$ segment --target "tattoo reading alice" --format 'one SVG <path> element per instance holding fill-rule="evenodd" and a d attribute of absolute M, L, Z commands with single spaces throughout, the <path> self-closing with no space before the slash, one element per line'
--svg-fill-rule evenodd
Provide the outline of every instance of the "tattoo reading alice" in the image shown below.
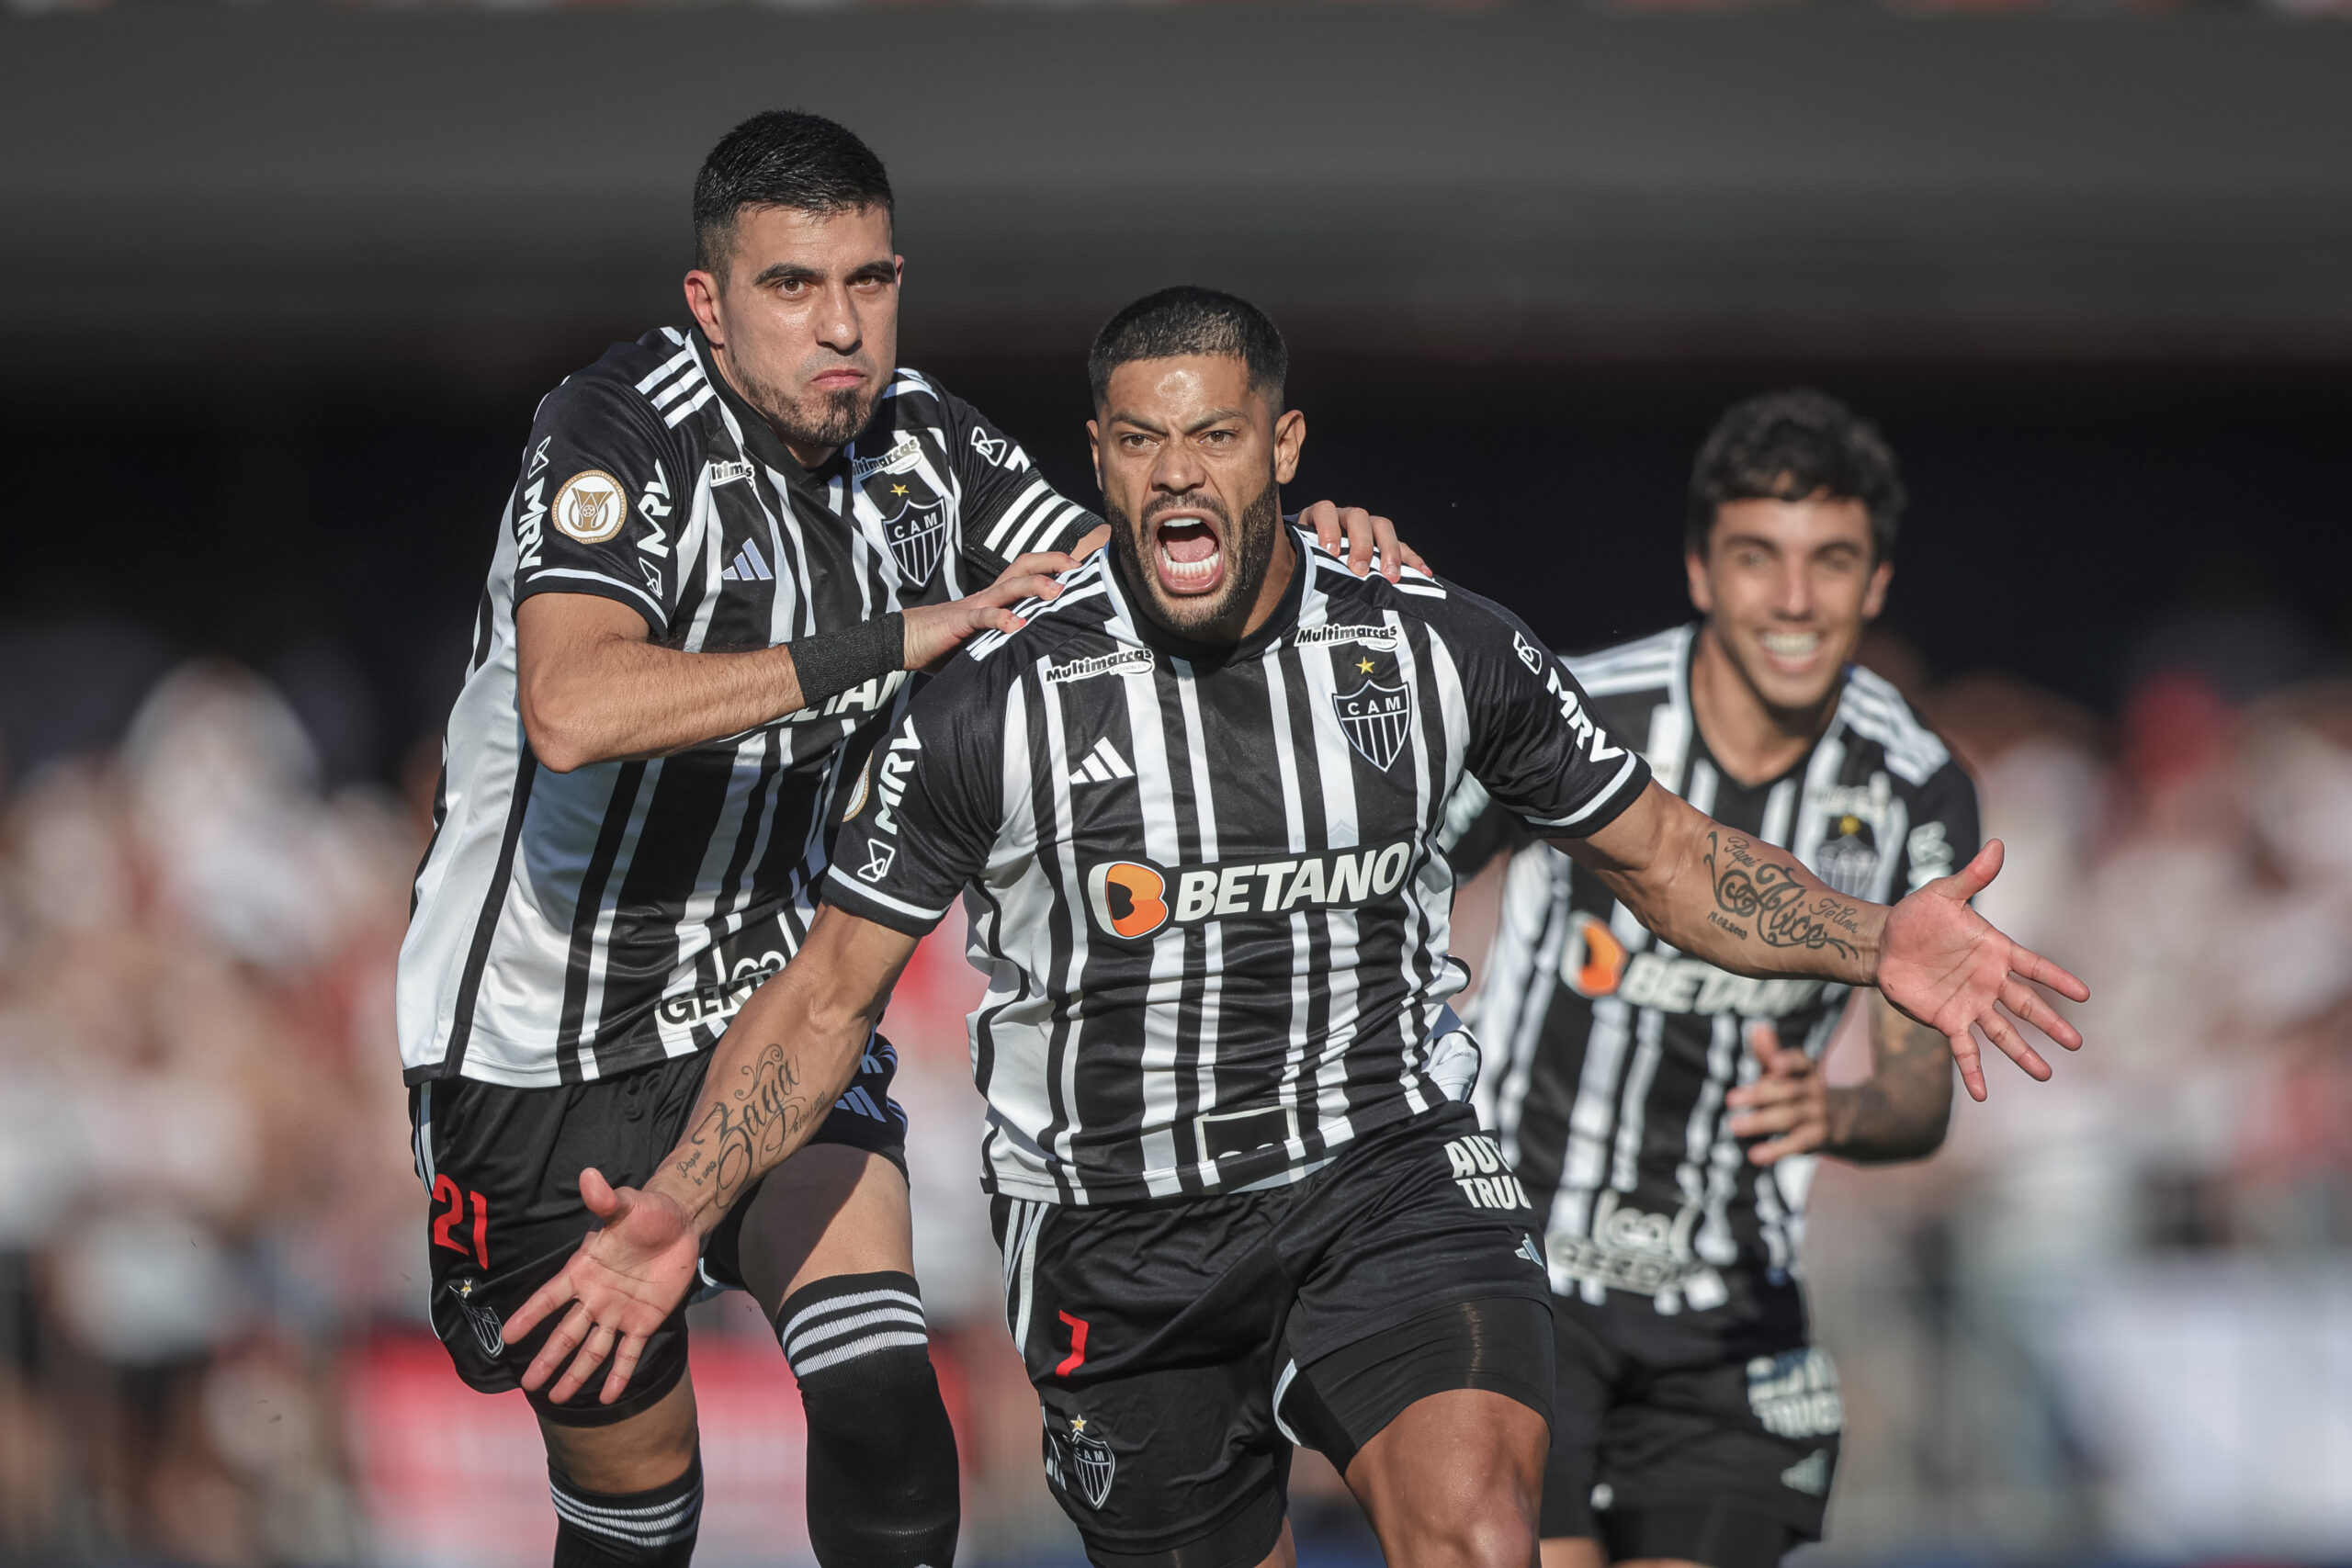
<path fill-rule="evenodd" d="M 1860 937 L 1855 911 L 1843 901 L 1826 895 L 1817 897 L 1798 879 L 1794 865 L 1759 861 L 1749 840 L 1711 832 L 1705 861 L 1713 876 L 1716 902 L 1723 914 L 1752 922 L 1757 940 L 1774 947 L 1832 951 L 1843 956 L 1851 956 Z M 1710 911 L 1713 923 L 1744 936 L 1738 927 Z"/>
<path fill-rule="evenodd" d="M 740 1071 L 738 1085 L 711 1105 L 685 1139 L 689 1151 L 678 1163 L 679 1173 L 698 1187 L 715 1185 L 714 1197 L 722 1207 L 730 1205 L 755 1174 L 772 1165 L 809 1116 L 809 1100 L 799 1090 L 799 1067 L 780 1044 L 772 1043 Z"/>

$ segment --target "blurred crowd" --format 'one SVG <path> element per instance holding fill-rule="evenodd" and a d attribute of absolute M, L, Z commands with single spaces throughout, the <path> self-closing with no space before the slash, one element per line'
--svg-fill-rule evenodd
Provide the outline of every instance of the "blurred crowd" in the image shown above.
<path fill-rule="evenodd" d="M 1946 1152 L 1921 1168 L 1823 1173 L 1807 1248 L 1823 1338 L 1844 1365 L 1850 1427 L 1828 1555 L 1867 1562 L 1942 1549 L 2013 1561 L 2090 1551 L 2162 1562 L 2233 1549 L 2341 1558 L 2351 1547 L 2352 1333 L 2352 684 L 2318 681 L 2248 694 L 2187 668 L 2150 671 L 2109 722 L 2003 677 L 1925 686 L 1884 643 L 1880 652 L 1973 769 L 2008 867 L 1984 902 L 1993 918 L 2091 981 L 2090 1047 L 2044 1087 L 1996 1071 L 1988 1105 L 1960 1104 Z M 163 678 L 109 751 L 51 760 L 8 782 L 0 845 L 0 1558 L 238 1563 L 463 1561 L 402 1517 L 434 1502 L 387 1491 L 385 1392 L 409 1377 L 434 1400 L 457 1389 L 423 1335 L 422 1198 L 410 1166 L 389 993 L 431 784 L 325 785 L 316 745 L 275 687 L 233 667 L 198 662 Z M 947 930 L 922 953 L 888 1025 L 905 1055 L 920 1261 L 971 1471 L 969 1559 L 1043 1561 L 1069 1549 L 1038 1482 L 1035 1407 L 996 1323 L 996 1262 L 975 1186 L 977 1105 L 965 1080 L 960 1012 L 976 986 Z M 700 1333 L 772 1355 L 755 1314 L 704 1308 Z M 539 1517 L 526 1430 L 514 1487 L 526 1526 Z M 1831 1073 L 1852 1077 L 1867 1052 L 1846 1040 Z M 530 1540 L 473 1560 L 544 1560 Z M 1302 1472 L 1302 1516 L 1333 1494 Z M 1473 897 L 1463 923 L 1474 962 L 1483 917 Z M 785 1462 L 770 1434 L 747 1474 Z"/>

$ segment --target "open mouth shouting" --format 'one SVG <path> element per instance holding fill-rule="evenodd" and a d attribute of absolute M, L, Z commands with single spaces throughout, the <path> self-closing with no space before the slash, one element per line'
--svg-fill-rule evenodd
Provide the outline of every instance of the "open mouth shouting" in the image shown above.
<path fill-rule="evenodd" d="M 1149 556 L 1162 591 L 1171 597 L 1192 597 L 1213 592 L 1224 583 L 1227 573 L 1224 521 L 1207 508 L 1194 503 L 1171 507 L 1155 516 L 1147 527 Z"/>

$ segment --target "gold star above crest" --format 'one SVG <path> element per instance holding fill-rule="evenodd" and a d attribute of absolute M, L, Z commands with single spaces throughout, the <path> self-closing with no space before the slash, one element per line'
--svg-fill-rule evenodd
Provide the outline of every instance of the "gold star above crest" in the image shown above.
<path fill-rule="evenodd" d="M 903 484 L 894 484 L 891 488 L 891 494 L 898 496 L 903 496 L 909 493 L 908 487 Z"/>
<path fill-rule="evenodd" d="M 1360 672 L 1369 674 L 1374 668 L 1373 661 L 1366 658 L 1360 660 L 1357 666 Z"/>

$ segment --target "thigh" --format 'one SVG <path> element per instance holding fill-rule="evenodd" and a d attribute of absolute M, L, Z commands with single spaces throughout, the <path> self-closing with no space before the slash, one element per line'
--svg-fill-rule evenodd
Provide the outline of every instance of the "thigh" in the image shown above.
<path fill-rule="evenodd" d="M 1504 1558 L 1523 1564 L 1534 1546 L 1547 1435 L 1543 1416 L 1521 1402 L 1492 1391 L 1463 1388 L 1425 1395 L 1403 1410 L 1367 1442 L 1346 1470 L 1345 1479 L 1374 1528 L 1388 1562 L 1491 1560 L 1500 1545 Z M 1495 1539 L 1507 1531 L 1511 1538 L 1506 1546 Z"/>
<path fill-rule="evenodd" d="M 1554 1330 L 1548 1303 L 1516 1296 L 1453 1303 L 1368 1336 L 1303 1365 L 1288 1362 L 1277 1391 L 1276 1414 L 1294 1441 L 1318 1449 L 1352 1482 L 1356 1461 L 1390 1425 L 1430 1397 L 1460 1392 L 1489 1393 L 1531 1413 L 1539 1434 L 1546 1429 L 1553 1394 Z M 1547 1441 L 1540 1438 L 1532 1453 L 1540 1467 Z"/>
<path fill-rule="evenodd" d="M 1819 1348 L 1801 1345 L 1645 1373 L 1609 1416 L 1600 1469 L 1611 1500 L 1604 1524 L 1614 1546 L 1622 1534 L 1637 1556 L 1689 1555 L 1662 1547 L 1702 1526 L 1725 1538 L 1713 1547 L 1713 1560 L 1725 1561 L 1758 1531 L 1781 1546 L 1819 1538 L 1838 1451 L 1843 1416 L 1833 1362 Z M 1695 1520 L 1694 1510 L 1739 1516 L 1754 1522 L 1754 1531 Z M 1645 1544 L 1649 1536 L 1660 1537 L 1660 1551 Z"/>
<path fill-rule="evenodd" d="M 597 1222 L 579 1199 L 579 1173 L 592 1166 L 615 1184 L 641 1184 L 670 1147 L 701 1085 L 703 1057 L 660 1064 L 598 1083 L 520 1089 L 461 1079 L 433 1081 L 412 1089 L 411 1108 L 421 1176 L 430 1195 L 427 1217 L 431 1322 L 462 1379 L 481 1393 L 512 1392 L 556 1320 L 511 1343 L 502 1323 L 562 1267 Z M 543 1421 L 596 1427 L 625 1421 L 667 1397 L 684 1372 L 686 1331 L 682 1314 L 675 1314 L 650 1339 L 628 1391 L 608 1406 L 586 1390 L 560 1406 L 534 1392 L 527 1396 Z"/>
<path fill-rule="evenodd" d="M 616 1496 L 650 1490 L 676 1480 L 691 1465 L 697 1445 L 696 1408 L 690 1374 L 678 1379 L 667 1394 L 627 1418 L 606 1425 L 585 1427 L 540 1418 L 542 1435 L 551 1464 L 576 1488 Z"/>
<path fill-rule="evenodd" d="M 710 1282 L 746 1289 L 771 1317 L 794 1292 L 815 1280 L 837 1275 L 883 1272 L 913 1273 L 909 1184 L 899 1168 L 878 1154 L 841 1144 L 806 1146 L 778 1167 L 714 1231 L 706 1248 L 705 1275 Z"/>
<path fill-rule="evenodd" d="M 1290 1290 L 1265 1243 L 1268 1210 L 1283 1200 L 1271 1193 L 1128 1210 L 1084 1210 L 996 1198 L 992 1213 L 1004 1260 L 1008 1321 L 1042 1406 L 1047 1480 L 1097 1563 L 1133 1568 L 1183 1562 L 1187 1568 L 1250 1568 L 1274 1550 L 1282 1527 L 1291 1446 L 1272 1419 L 1273 1354 Z"/>

